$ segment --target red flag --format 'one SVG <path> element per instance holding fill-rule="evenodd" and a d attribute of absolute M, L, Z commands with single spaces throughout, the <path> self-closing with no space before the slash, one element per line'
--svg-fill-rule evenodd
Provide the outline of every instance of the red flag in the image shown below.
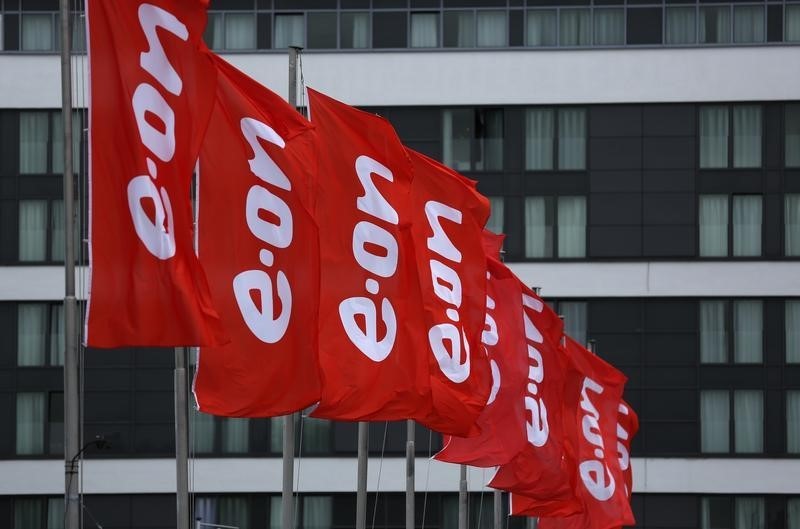
<path fill-rule="evenodd" d="M 496 234 L 486 229 L 484 229 L 482 233 L 482 242 L 485 255 L 497 261 L 502 261 L 501 256 L 502 249 L 505 236 L 504 234 Z"/>
<path fill-rule="evenodd" d="M 288 414 L 319 401 L 320 383 L 317 361 L 317 328 L 319 285 L 318 229 L 310 212 L 314 199 L 313 181 L 316 170 L 316 136 L 311 124 L 281 98 L 218 57 L 214 57 L 218 70 L 216 103 L 201 152 L 199 198 L 199 256 L 210 280 L 213 299 L 233 340 L 225 346 L 202 348 L 194 388 L 200 411 L 217 415 L 261 417 Z"/>
<path fill-rule="evenodd" d="M 215 70 L 201 40 L 205 26 L 207 1 L 197 0 L 180 2 L 161 0 L 139 1 L 91 0 L 88 5 L 91 82 L 90 127 L 90 250 L 91 272 L 90 296 L 87 308 L 86 345 L 98 347 L 206 345 L 225 343 L 226 339 L 210 298 L 208 285 L 194 253 L 190 182 L 213 103 Z"/>
<path fill-rule="evenodd" d="M 310 114 L 319 134 L 319 193 L 315 210 L 320 236 L 321 277 L 319 339 L 319 360 L 322 378 L 322 396 L 313 416 L 349 420 L 391 420 L 418 417 L 429 408 L 430 386 L 427 357 L 427 330 L 424 324 L 411 229 L 412 218 L 411 195 L 412 171 L 408 156 L 390 124 L 380 117 L 363 112 L 309 89 Z"/>
<path fill-rule="evenodd" d="M 639 423 L 638 416 L 629 404 L 621 399 L 618 409 L 617 444 L 617 451 L 620 468 L 624 475 L 626 488 L 625 491 L 629 501 L 632 495 L 633 476 L 630 455 L 632 439 L 638 431 L 639 427 Z"/>
<path fill-rule="evenodd" d="M 523 449 L 527 441 L 525 397 L 529 370 L 527 346 L 520 303 L 514 301 L 522 299 L 521 285 L 511 271 L 497 260 L 487 257 L 488 269 L 485 327 L 482 340 L 488 352 L 493 378 L 492 391 L 484 409 L 476 422 L 481 431 L 479 436 L 468 438 L 445 436 L 444 448 L 434 457 L 441 461 L 466 464 L 482 467 L 498 466 L 507 463 Z"/>
<path fill-rule="evenodd" d="M 412 228 L 426 330 L 431 388 L 431 411 L 419 421 L 437 432 L 467 435 L 475 428 L 475 421 L 485 406 L 491 387 L 491 373 L 486 353 L 481 343 L 486 311 L 486 261 L 481 242 L 481 233 L 489 213 L 489 201 L 475 190 L 475 183 L 420 153 L 407 149 L 414 172 L 412 188 Z"/>
<path fill-rule="evenodd" d="M 563 323 L 556 313 L 528 288 L 522 285 L 523 317 L 528 359 L 528 373 L 523 400 L 525 408 L 525 427 L 527 443 L 522 451 L 508 463 L 501 466 L 490 484 L 491 487 L 532 496 L 542 501 L 567 500 L 573 496 L 569 480 L 569 471 L 563 460 L 564 440 L 562 417 L 562 403 L 564 384 L 564 359 L 560 341 L 563 334 Z"/>

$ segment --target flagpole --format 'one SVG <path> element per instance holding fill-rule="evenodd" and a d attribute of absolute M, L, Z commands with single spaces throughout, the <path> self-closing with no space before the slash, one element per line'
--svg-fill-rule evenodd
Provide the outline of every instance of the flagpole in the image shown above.
<path fill-rule="evenodd" d="M 70 28 L 70 0 L 60 0 L 61 56 L 61 72 L 63 139 L 64 172 L 63 176 L 65 245 L 64 259 L 65 263 L 64 331 L 65 337 L 64 380 L 64 448 L 65 468 L 64 529 L 79 529 L 80 521 L 79 477 L 80 416 L 79 372 L 77 303 L 75 293 L 75 280 L 74 193 L 72 148 L 73 144 L 72 131 L 72 96 Z"/>
<path fill-rule="evenodd" d="M 414 501 L 415 487 L 415 425 L 414 421 L 409 419 L 407 423 L 406 464 L 406 529 L 414 529 L 415 525 L 415 505 Z"/>
<path fill-rule="evenodd" d="M 283 417 L 283 449 L 282 464 L 283 468 L 282 485 L 281 518 L 281 529 L 293 529 L 293 491 L 294 469 L 295 421 L 298 414 L 294 413 Z M 297 61 L 298 55 L 302 48 L 291 46 L 288 49 L 288 102 L 293 108 L 297 109 Z"/>
<path fill-rule="evenodd" d="M 494 529 L 502 529 L 502 492 L 498 490 L 493 491 L 494 509 L 494 514 L 493 525 Z"/>
<path fill-rule="evenodd" d="M 368 422 L 358 422 L 358 452 L 357 475 L 357 494 L 356 517 L 356 529 L 366 529 L 367 478 L 368 456 Z"/>
<path fill-rule="evenodd" d="M 177 529 L 190 529 L 189 499 L 188 488 L 188 450 L 189 446 L 188 433 L 188 400 L 187 347 L 175 347 L 174 393 L 175 413 L 176 469 L 176 495 Z"/>
<path fill-rule="evenodd" d="M 468 529 L 467 514 L 467 465 L 460 465 L 459 501 L 458 520 L 458 529 Z"/>

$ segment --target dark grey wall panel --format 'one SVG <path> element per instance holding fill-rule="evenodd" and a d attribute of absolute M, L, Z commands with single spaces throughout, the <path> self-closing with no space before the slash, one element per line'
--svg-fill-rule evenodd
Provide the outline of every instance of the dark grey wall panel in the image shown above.
<path fill-rule="evenodd" d="M 593 226 L 618 225 L 636 225 L 640 226 L 642 223 L 642 195 L 634 193 L 605 193 L 591 195 L 589 205 L 589 224 Z"/>
<path fill-rule="evenodd" d="M 642 135 L 642 116 L 641 107 L 634 105 L 599 105 L 590 107 L 589 120 L 589 137 L 637 137 Z"/>
<path fill-rule="evenodd" d="M 652 422 L 642 422 L 639 435 L 644 437 L 645 447 L 644 452 L 648 454 L 673 455 L 686 454 L 695 454 L 699 452 L 698 433 L 698 424 L 693 422 L 683 422 L 679 423 L 673 422 L 662 423 Z"/>
<path fill-rule="evenodd" d="M 648 331 L 673 331 L 696 332 L 698 326 L 697 303 L 692 301 L 678 300 L 648 300 L 644 305 L 644 325 Z"/>
<path fill-rule="evenodd" d="M 699 358 L 698 354 L 697 335 L 690 333 L 668 333 L 648 332 L 645 337 L 643 346 L 644 354 L 644 361 L 646 365 L 656 366 L 673 365 L 696 366 Z"/>
<path fill-rule="evenodd" d="M 665 105 L 644 105 L 643 110 L 643 132 L 644 136 L 690 136 L 694 137 L 695 133 L 696 107 L 690 104 L 669 104 Z"/>
<path fill-rule="evenodd" d="M 697 229 L 695 225 L 671 225 L 667 226 L 643 226 L 643 256 L 648 257 L 692 257 L 696 255 L 696 245 Z"/>
<path fill-rule="evenodd" d="M 698 499 L 692 495 L 668 495 L 648 494 L 642 495 L 643 499 L 646 525 L 650 527 L 671 528 L 697 528 L 699 518 L 698 511 Z"/>
<path fill-rule="evenodd" d="M 591 168 L 596 170 L 605 169 L 639 169 L 642 164 L 642 144 L 641 139 L 635 138 L 590 138 L 589 145 Z"/>
<path fill-rule="evenodd" d="M 641 339 L 639 335 L 635 334 L 624 334 L 600 333 L 590 332 L 589 337 L 597 341 L 598 354 L 607 361 L 620 368 L 624 368 L 627 366 L 636 366 L 641 364 Z"/>
<path fill-rule="evenodd" d="M 640 257 L 642 254 L 642 226 L 592 226 L 588 228 L 589 246 L 589 257 Z"/>
<path fill-rule="evenodd" d="M 695 391 L 685 390 L 670 390 L 648 389 L 646 398 L 647 420 L 652 421 L 672 420 L 679 421 L 689 421 L 698 420 L 698 407 L 697 395 Z"/>
<path fill-rule="evenodd" d="M 645 138 L 643 145 L 644 152 L 643 167 L 646 169 L 693 169 L 695 166 L 695 141 L 693 137 L 664 137 L 660 138 Z"/>
<path fill-rule="evenodd" d="M 642 189 L 642 173 L 637 170 L 611 170 L 607 171 L 590 171 L 590 193 L 622 192 L 620 193 L 640 192 Z"/>
<path fill-rule="evenodd" d="M 693 389 L 697 386 L 698 378 L 697 370 L 694 366 L 690 367 L 669 367 L 661 366 L 656 369 L 647 369 L 644 385 L 648 390 L 665 387 L 676 388 L 684 387 Z"/>
<path fill-rule="evenodd" d="M 695 179 L 694 170 L 685 169 L 687 170 L 643 170 L 643 188 L 645 192 L 694 192 L 695 188 Z"/>

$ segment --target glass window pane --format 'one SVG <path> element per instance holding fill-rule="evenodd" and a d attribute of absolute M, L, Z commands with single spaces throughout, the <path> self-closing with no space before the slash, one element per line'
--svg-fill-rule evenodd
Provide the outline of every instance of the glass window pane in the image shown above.
<path fill-rule="evenodd" d="M 784 13 L 785 19 L 784 36 L 784 40 L 788 42 L 796 42 L 800 41 L 800 4 L 796 4 L 792 5 L 786 5 Z"/>
<path fill-rule="evenodd" d="M 328 496 L 312 496 L 308 495 L 303 497 L 303 510 L 302 514 L 303 518 L 302 523 L 303 529 L 331 529 L 332 525 L 332 497 Z"/>
<path fill-rule="evenodd" d="M 249 429 L 250 423 L 249 419 L 243 418 L 224 418 L 222 421 L 222 453 L 245 453 L 250 449 L 249 436 Z"/>
<path fill-rule="evenodd" d="M 800 256 L 800 194 L 787 194 L 785 197 L 784 211 L 785 219 L 785 256 Z"/>
<path fill-rule="evenodd" d="M 735 195 L 733 199 L 733 256 L 761 256 L 762 209 L 762 197 L 758 195 Z"/>
<path fill-rule="evenodd" d="M 736 390 L 734 394 L 734 417 L 735 453 L 758 453 L 763 452 L 763 431 L 764 425 L 763 392 L 752 390 Z"/>
<path fill-rule="evenodd" d="M 49 394 L 48 413 L 47 422 L 48 420 L 48 454 L 63 454 L 64 450 L 64 405 L 63 392 L 53 392 Z"/>
<path fill-rule="evenodd" d="M 734 42 L 739 43 L 765 42 L 765 25 L 764 6 L 734 6 Z"/>
<path fill-rule="evenodd" d="M 553 221 L 552 198 L 546 197 L 527 197 L 525 201 L 525 256 L 529 258 L 545 258 L 553 256 Z"/>
<path fill-rule="evenodd" d="M 729 6 L 715 6 L 713 7 L 700 7 L 699 16 L 699 39 L 700 43 L 728 43 L 731 39 L 731 18 Z"/>
<path fill-rule="evenodd" d="M 787 414 L 786 418 L 787 432 L 787 453 L 800 454 L 800 391 L 796 390 L 790 390 L 786 392 L 787 406 Z M 800 518 L 796 521 L 800 522 Z"/>
<path fill-rule="evenodd" d="M 558 250 L 558 257 L 565 258 L 578 258 L 585 257 L 586 241 L 586 198 L 582 196 L 563 196 L 558 198 L 557 212 Z"/>
<path fill-rule="evenodd" d="M 696 9 L 693 7 L 666 7 L 666 30 L 665 43 L 674 45 L 679 44 L 692 44 L 696 42 Z"/>
<path fill-rule="evenodd" d="M 269 529 L 282 529 L 282 499 L 280 495 L 270 497 L 269 506 L 270 511 L 269 518 Z"/>
<path fill-rule="evenodd" d="M 255 15 L 251 13 L 225 13 L 225 49 L 230 50 L 251 50 L 256 48 L 256 24 Z"/>
<path fill-rule="evenodd" d="M 42 527 L 43 523 L 43 515 L 44 507 L 42 498 L 14 498 L 14 529 L 33 529 Z"/>
<path fill-rule="evenodd" d="M 474 109 L 452 109 L 443 111 L 443 158 L 446 165 L 458 171 L 471 170 L 471 139 L 473 135 L 474 119 Z"/>
<path fill-rule="evenodd" d="M 765 523 L 765 514 L 764 499 L 757 497 L 736 497 L 734 501 L 735 503 L 735 529 L 764 529 Z"/>
<path fill-rule="evenodd" d="M 490 216 L 486 224 L 486 229 L 493 232 L 493 233 L 500 234 L 504 233 L 504 197 L 488 197 L 490 202 Z"/>
<path fill-rule="evenodd" d="M 763 363 L 763 305 L 761 301 L 755 300 L 737 300 L 733 302 L 734 348 L 734 363 Z"/>
<path fill-rule="evenodd" d="M 594 45 L 620 45 L 624 44 L 625 29 L 624 18 L 624 10 L 620 8 L 612 9 L 595 9 L 594 14 Z"/>
<path fill-rule="evenodd" d="M 585 169 L 586 149 L 586 113 L 584 109 L 577 108 L 567 108 L 558 110 L 559 145 L 558 143 L 558 168 L 562 170 L 580 170 Z"/>
<path fill-rule="evenodd" d="M 800 498 L 789 498 L 787 501 L 787 529 L 800 529 Z"/>
<path fill-rule="evenodd" d="M 508 46 L 506 11 L 479 11 L 477 14 L 477 47 L 503 47 Z"/>
<path fill-rule="evenodd" d="M 525 153 L 527 170 L 553 170 L 554 113 L 552 109 L 528 109 L 526 113 L 526 134 Z"/>
<path fill-rule="evenodd" d="M 729 426 L 730 416 L 728 391 L 710 390 L 705 390 L 700 392 L 701 402 L 701 453 L 724 453 L 730 451 Z"/>
<path fill-rule="evenodd" d="M 275 29 L 274 46 L 276 49 L 285 48 L 292 46 L 304 46 L 304 19 L 303 15 L 295 14 L 279 14 L 275 16 Z"/>
<path fill-rule="evenodd" d="M 734 161 L 734 167 L 761 167 L 762 126 L 760 106 L 752 105 L 743 106 L 738 105 L 733 107 L 733 126 L 734 142 L 733 147 Z"/>
<path fill-rule="evenodd" d="M 526 46 L 557 46 L 556 27 L 556 10 L 533 10 L 527 13 Z"/>
<path fill-rule="evenodd" d="M 49 122 L 49 112 L 32 112 L 24 111 L 19 113 L 20 121 L 20 174 L 44 174 L 48 171 L 47 156 Z"/>
<path fill-rule="evenodd" d="M 785 300 L 785 336 L 786 358 L 786 363 L 800 363 L 800 300 Z"/>
<path fill-rule="evenodd" d="M 224 46 L 224 15 L 221 13 L 208 12 L 206 28 L 204 34 L 204 41 L 209 48 L 213 50 L 222 50 Z"/>
<path fill-rule="evenodd" d="M 63 303 L 59 303 L 50 305 L 50 322 L 49 345 L 49 361 L 50 365 L 57 366 L 63 365 L 64 361 L 65 344 L 64 327 L 65 322 L 64 317 L 64 308 Z"/>
<path fill-rule="evenodd" d="M 587 302 L 560 302 L 558 307 L 560 315 L 564 316 L 564 332 L 578 342 L 582 344 L 587 344 L 587 330 L 588 326 L 587 309 Z"/>
<path fill-rule="evenodd" d="M 250 517 L 249 512 L 249 506 L 247 498 L 234 496 L 222 496 L 217 498 L 218 512 L 216 523 L 232 527 L 246 528 L 250 526 L 249 521 Z"/>
<path fill-rule="evenodd" d="M 432 13 L 411 13 L 411 48 L 426 48 L 437 47 L 439 44 L 438 34 L 439 22 L 438 14 Z"/>
<path fill-rule="evenodd" d="M 787 104 L 785 112 L 785 165 L 788 167 L 800 167 L 800 105 L 796 104 Z"/>
<path fill-rule="evenodd" d="M 726 311 L 726 302 L 722 301 L 700 301 L 700 351 L 701 363 L 723 363 L 727 362 L 727 337 L 725 317 Z"/>
<path fill-rule="evenodd" d="M 21 14 L 21 49 L 25 51 L 52 51 L 55 49 L 54 34 L 54 17 L 50 14 Z"/>
<path fill-rule="evenodd" d="M 308 49 L 332 49 L 337 47 L 337 12 L 308 12 Z"/>
<path fill-rule="evenodd" d="M 23 262 L 40 262 L 46 260 L 47 224 L 47 200 L 19 200 L 19 260 Z"/>
<path fill-rule="evenodd" d="M 46 342 L 45 343 L 48 305 L 44 303 L 19 303 L 18 307 L 17 334 L 17 366 L 44 366 L 45 362 Z"/>
<path fill-rule="evenodd" d="M 54 112 L 52 115 L 52 133 L 51 150 L 52 168 L 51 172 L 57 174 L 63 174 L 64 157 L 63 146 L 63 120 L 61 112 Z M 73 142 L 72 155 L 72 165 L 74 174 L 78 174 L 81 164 L 81 141 L 82 135 L 81 118 L 79 112 L 72 112 L 72 129 Z"/>
<path fill-rule="evenodd" d="M 724 195 L 701 195 L 699 203 L 699 252 L 701 257 L 718 257 L 727 256 L 728 252 L 728 197 Z"/>
<path fill-rule="evenodd" d="M 270 418 L 270 451 L 274 453 L 281 453 L 283 448 L 283 430 L 284 416 L 279 417 L 274 417 Z"/>
<path fill-rule="evenodd" d="M 699 118 L 700 122 L 700 168 L 722 168 L 728 166 L 728 108 L 724 106 L 702 106 L 700 110 Z"/>
<path fill-rule="evenodd" d="M 476 136 L 478 140 L 478 159 L 475 160 L 475 170 L 499 170 L 503 167 L 503 110 L 499 109 L 480 109 L 476 111 L 477 122 L 476 125 Z"/>
<path fill-rule="evenodd" d="M 330 453 L 331 449 L 331 421 L 303 416 L 301 425 L 302 431 L 302 448 L 304 453 L 317 454 L 323 454 Z"/>
<path fill-rule="evenodd" d="M 194 411 L 192 415 L 191 432 L 192 436 L 191 445 L 194 451 L 205 454 L 214 452 L 215 430 L 215 422 L 213 416 L 199 411 Z"/>
<path fill-rule="evenodd" d="M 470 11 L 445 11 L 443 15 L 444 47 L 475 47 L 475 24 L 474 13 Z"/>
<path fill-rule="evenodd" d="M 361 12 L 341 12 L 341 47 L 345 49 L 362 49 L 369 47 L 370 25 L 369 13 Z"/>
<path fill-rule="evenodd" d="M 73 52 L 86 52 L 86 32 L 85 15 L 81 13 L 82 14 L 74 14 L 70 17 L 71 31 L 71 46 Z"/>
<path fill-rule="evenodd" d="M 44 453 L 44 442 L 46 397 L 44 393 L 18 393 L 16 404 L 16 455 L 31 455 Z"/>
<path fill-rule="evenodd" d="M 64 529 L 64 501 L 63 497 L 52 497 L 47 499 L 47 529 Z"/>
<path fill-rule="evenodd" d="M 560 46 L 589 46 L 591 43 L 591 15 L 589 9 L 564 9 L 560 10 L 559 31 Z"/>
<path fill-rule="evenodd" d="M 731 517 L 731 500 L 727 497 L 703 497 L 701 503 L 701 529 L 733 529 L 733 525 Z"/>

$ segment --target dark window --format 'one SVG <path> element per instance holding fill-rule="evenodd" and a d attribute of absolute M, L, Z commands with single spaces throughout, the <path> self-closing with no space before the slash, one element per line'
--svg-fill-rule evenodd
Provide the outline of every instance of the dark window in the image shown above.
<path fill-rule="evenodd" d="M 307 40 L 309 49 L 329 49 L 337 47 L 337 12 L 310 12 L 308 15 L 308 35 Z"/>
<path fill-rule="evenodd" d="M 658 44 L 662 43 L 662 8 L 629 8 L 627 11 L 627 43 L 633 45 Z"/>
<path fill-rule="evenodd" d="M 586 196 L 571 196 L 545 197 L 525 197 L 525 256 L 529 258 L 581 258 L 586 256 Z"/>
<path fill-rule="evenodd" d="M 16 454 L 24 456 L 63 453 L 63 392 L 18 392 L 16 396 Z"/>
<path fill-rule="evenodd" d="M 586 141 L 587 135 L 586 112 L 584 108 L 567 107 L 558 109 L 544 108 L 530 108 L 526 112 L 525 155 L 525 166 L 527 170 L 582 170 L 586 168 Z"/>
<path fill-rule="evenodd" d="M 373 48 L 405 48 L 408 46 L 407 39 L 407 12 L 386 12 L 378 11 L 373 14 Z"/>
<path fill-rule="evenodd" d="M 447 109 L 443 111 L 443 159 L 445 164 L 458 171 L 486 171 L 501 170 L 503 166 L 503 154 L 504 122 L 502 109 L 481 109 L 465 108 L 463 109 Z"/>
<path fill-rule="evenodd" d="M 346 49 L 360 49 L 367 48 L 371 45 L 370 34 L 370 20 L 369 13 L 365 12 L 342 12 L 340 20 L 341 27 L 340 32 L 340 47 Z"/>

